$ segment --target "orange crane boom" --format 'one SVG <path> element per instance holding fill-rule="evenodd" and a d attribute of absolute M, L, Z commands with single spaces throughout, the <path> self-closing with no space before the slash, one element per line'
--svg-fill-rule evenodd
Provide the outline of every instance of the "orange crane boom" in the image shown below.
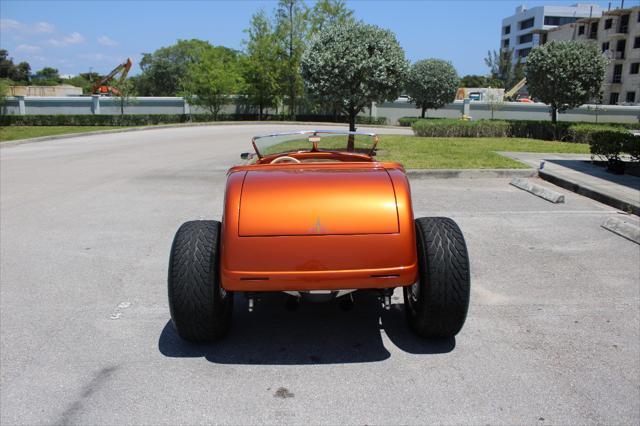
<path fill-rule="evenodd" d="M 132 65 L 132 62 L 130 58 L 127 58 L 127 60 L 121 64 L 117 66 L 106 76 L 92 86 L 91 91 L 92 94 L 99 94 L 103 95 L 118 94 L 118 90 L 114 87 L 108 86 L 107 83 L 111 81 L 118 73 L 121 73 L 120 77 L 117 81 L 121 82 L 125 80 Z"/>

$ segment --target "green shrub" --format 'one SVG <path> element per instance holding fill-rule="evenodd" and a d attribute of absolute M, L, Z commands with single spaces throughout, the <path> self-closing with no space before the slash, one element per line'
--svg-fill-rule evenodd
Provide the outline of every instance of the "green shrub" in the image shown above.
<path fill-rule="evenodd" d="M 398 122 L 399 126 L 408 127 L 410 127 L 417 121 L 421 119 L 418 117 L 402 117 L 398 119 Z"/>
<path fill-rule="evenodd" d="M 416 136 L 440 137 L 503 137 L 528 138 L 546 140 L 558 140 L 577 143 L 590 143 L 595 132 L 609 131 L 627 134 L 626 127 L 616 124 L 594 124 L 559 122 L 555 125 L 548 121 L 518 120 L 485 120 L 465 121 L 454 119 L 420 119 L 413 122 L 412 127 Z"/>
<path fill-rule="evenodd" d="M 614 160 L 618 160 L 628 138 L 633 136 L 628 131 L 621 129 L 614 130 L 600 130 L 592 132 L 590 138 L 590 150 L 593 155 L 605 157 L 609 161 Z"/>
<path fill-rule="evenodd" d="M 632 160 L 636 161 L 640 161 L 640 135 L 628 134 L 626 138 L 624 139 L 622 147 L 622 151 L 630 155 Z"/>
<path fill-rule="evenodd" d="M 622 127 L 610 125 L 576 123 L 568 127 L 564 140 L 577 143 L 591 143 L 593 133 L 601 131 L 618 131 L 622 130 Z"/>
<path fill-rule="evenodd" d="M 544 140 L 565 140 L 568 128 L 570 127 L 571 123 L 565 122 L 557 122 L 556 125 L 549 121 L 519 120 L 510 120 L 509 123 L 510 127 L 509 132 L 510 137 L 539 139 Z"/>
<path fill-rule="evenodd" d="M 386 125 L 387 121 L 387 117 L 378 117 L 360 116 L 356 116 L 356 123 L 358 124 L 373 125 Z"/>
<path fill-rule="evenodd" d="M 505 121 L 490 120 L 465 121 L 454 119 L 422 119 L 414 122 L 412 128 L 416 136 L 433 137 L 504 137 L 508 136 L 509 123 Z"/>

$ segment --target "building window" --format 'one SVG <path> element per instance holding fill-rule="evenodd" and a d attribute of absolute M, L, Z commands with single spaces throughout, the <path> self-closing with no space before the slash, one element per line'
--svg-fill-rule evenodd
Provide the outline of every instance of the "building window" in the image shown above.
<path fill-rule="evenodd" d="M 505 48 L 508 48 L 510 44 L 510 39 L 504 39 L 503 42 L 503 46 L 501 47 Z"/>
<path fill-rule="evenodd" d="M 636 95 L 635 91 L 631 91 L 626 93 L 626 102 L 631 103 L 635 103 Z"/>
<path fill-rule="evenodd" d="M 628 31 L 629 17 L 631 16 L 628 14 L 620 16 L 620 21 L 618 27 L 618 33 L 627 33 Z"/>
<path fill-rule="evenodd" d="M 616 105 L 618 102 L 619 94 L 615 92 L 611 92 L 610 95 L 609 105 Z"/>
<path fill-rule="evenodd" d="M 583 35 L 585 31 L 585 27 L 584 25 L 580 25 L 578 28 L 578 35 Z"/>
<path fill-rule="evenodd" d="M 630 70 L 630 74 L 639 74 L 640 70 L 640 63 L 638 62 L 634 63 L 631 63 Z"/>
<path fill-rule="evenodd" d="M 563 25 L 570 23 L 576 22 L 579 18 L 575 17 L 565 17 L 549 16 L 545 16 L 544 19 L 544 25 L 552 25 L 556 26 Z"/>
<path fill-rule="evenodd" d="M 595 22 L 591 24 L 591 25 L 589 37 L 591 39 L 597 39 L 598 28 L 598 24 L 599 23 Z"/>
<path fill-rule="evenodd" d="M 533 17 L 526 20 L 519 22 L 519 29 L 521 30 L 533 27 L 534 25 L 534 19 Z"/>
<path fill-rule="evenodd" d="M 530 42 L 533 40 L 533 35 L 534 34 L 531 33 L 520 36 L 519 35 L 518 41 L 519 39 L 519 44 L 522 44 Z"/>
<path fill-rule="evenodd" d="M 626 40 L 622 39 L 617 41 L 615 59 L 624 59 L 625 57 L 626 44 Z"/>
<path fill-rule="evenodd" d="M 529 54 L 532 49 L 530 48 L 524 48 L 526 49 L 522 49 L 518 50 L 518 57 L 520 58 L 524 58 Z"/>
<path fill-rule="evenodd" d="M 616 64 L 614 67 L 613 74 L 612 83 L 621 83 L 622 69 L 622 64 Z"/>
<path fill-rule="evenodd" d="M 510 25 L 506 25 L 508 26 L 503 27 L 503 34 L 505 35 L 510 34 L 511 29 Z"/>
<path fill-rule="evenodd" d="M 604 29 L 609 29 L 613 26 L 612 25 L 613 20 L 611 19 L 607 19 L 606 21 L 605 19 Z"/>
<path fill-rule="evenodd" d="M 602 52 L 604 52 L 608 51 L 610 46 L 609 42 L 605 42 L 603 43 L 602 44 Z"/>
<path fill-rule="evenodd" d="M 640 36 L 636 37 L 635 36 L 634 43 L 634 49 L 639 48 L 640 48 Z"/>

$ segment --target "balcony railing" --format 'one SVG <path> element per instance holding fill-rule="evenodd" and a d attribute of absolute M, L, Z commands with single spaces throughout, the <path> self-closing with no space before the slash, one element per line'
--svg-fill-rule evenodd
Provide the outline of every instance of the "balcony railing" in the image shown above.
<path fill-rule="evenodd" d="M 614 51 L 613 54 L 613 59 L 619 60 L 621 59 L 625 59 L 624 51 Z"/>

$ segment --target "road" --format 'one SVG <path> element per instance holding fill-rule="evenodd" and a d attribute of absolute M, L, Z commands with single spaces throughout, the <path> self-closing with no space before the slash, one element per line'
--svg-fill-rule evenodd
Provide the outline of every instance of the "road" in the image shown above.
<path fill-rule="evenodd" d="M 457 220 L 466 236 L 472 263 L 472 299 L 467 323 L 456 339 L 431 343 L 414 337 L 405 326 L 401 294 L 396 290 L 391 311 L 382 311 L 373 297 L 360 294 L 352 311 L 341 311 L 336 304 L 304 304 L 295 312 L 287 311 L 279 297 L 268 297 L 250 314 L 243 298 L 238 298 L 232 332 L 224 342 L 206 347 L 183 344 L 170 326 L 166 290 L 167 261 L 173 233 L 184 220 L 221 217 L 226 168 L 237 162 L 253 134 L 303 127 L 270 125 L 234 125 L 155 130 L 73 138 L 0 148 L 0 424 L 198 424 L 202 423 L 391 424 L 445 423 L 450 424 L 638 424 L 640 417 L 640 247 L 600 227 L 606 218 L 620 214 L 606 206 L 564 190 L 567 203 L 556 206 L 507 184 L 509 179 L 421 179 L 411 181 L 416 216 L 447 215 Z"/>

